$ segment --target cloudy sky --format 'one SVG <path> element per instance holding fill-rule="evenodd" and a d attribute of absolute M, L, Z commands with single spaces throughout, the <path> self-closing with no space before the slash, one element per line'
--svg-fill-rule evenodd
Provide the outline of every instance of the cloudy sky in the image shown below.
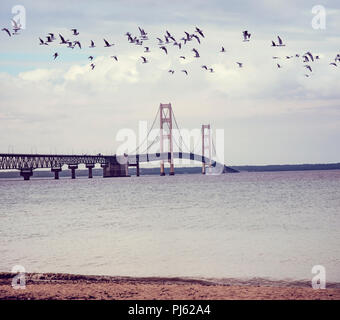
<path fill-rule="evenodd" d="M 71 1 L 22 0 L 21 2 L 6 0 L 1 3 L 0 27 L 9 27 L 13 16 L 12 7 L 18 4 L 23 5 L 26 11 L 26 29 L 11 38 L 4 32 L 0 32 L 0 153 L 12 152 L 65 153 L 114 153 L 121 143 L 115 138 L 121 129 L 137 130 L 139 121 L 147 121 L 151 125 L 160 103 L 171 102 L 180 127 L 192 130 L 208 122 L 216 129 L 224 129 L 224 157 L 228 165 L 340 162 L 340 68 L 329 65 L 340 52 L 340 1 L 292 1 L 288 0 L 228 1 L 179 0 Z M 158 47 L 156 37 L 162 37 L 167 29 L 178 39 L 184 36 L 184 31 L 193 32 L 198 25 L 204 32 L 205 37 L 200 45 L 192 41 L 181 50 L 171 45 L 167 56 Z M 48 32 L 59 33 L 72 40 L 71 28 L 78 28 L 83 49 L 69 49 L 59 45 L 59 40 L 50 46 L 39 46 L 39 37 L 44 38 Z M 129 44 L 125 35 L 127 31 L 138 36 L 138 26 L 143 27 L 148 34 L 151 53 L 143 54 L 143 47 Z M 314 15 L 311 8 L 321 4 L 326 10 L 326 29 L 315 29 L 311 26 Z M 309 78 L 304 76 L 311 73 L 305 68 L 301 58 L 284 59 L 295 54 L 302 55 L 308 51 L 320 56 L 320 60 L 311 64 L 313 71 Z M 287 47 L 271 48 L 271 40 L 276 40 L 279 34 Z M 251 42 L 242 42 L 242 30 L 248 30 L 252 35 Z M 110 48 L 103 48 L 103 37 L 116 44 Z M 96 68 L 90 71 L 88 55 L 93 55 Z M 204 64 L 215 69 L 215 73 L 209 73 L 200 68 Z M 195 59 L 191 51 L 194 47 L 199 50 L 201 58 Z M 141 64 L 141 55 L 148 55 L 150 63 Z M 92 49 L 88 48 L 92 38 L 98 47 Z M 117 55 L 119 62 L 112 61 L 110 55 Z M 243 62 L 244 66 L 241 70 L 235 62 Z M 57 51 L 59 56 L 54 62 L 53 55 Z M 227 53 L 219 53 L 223 45 Z M 280 56 L 281 60 L 273 60 L 272 56 Z M 176 71 L 173 75 L 168 73 L 169 68 Z M 187 60 L 179 59 L 181 55 L 187 56 Z M 183 69 L 188 70 L 188 77 L 183 73 Z M 282 68 L 278 69 L 275 63 L 280 63 Z"/>

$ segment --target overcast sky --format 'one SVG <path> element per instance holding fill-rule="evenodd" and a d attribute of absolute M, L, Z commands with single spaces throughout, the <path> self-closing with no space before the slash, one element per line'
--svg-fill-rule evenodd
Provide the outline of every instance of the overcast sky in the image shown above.
<path fill-rule="evenodd" d="M 249 1 L 208 1 L 198 0 L 176 1 L 147 0 L 129 1 L 45 1 L 35 0 L 18 2 L 6 0 L 1 3 L 0 27 L 10 27 L 13 6 L 19 4 L 26 8 L 26 29 L 11 38 L 4 32 L 0 32 L 0 153 L 12 152 L 65 153 L 113 153 L 122 142 L 116 141 L 116 134 L 123 128 L 137 129 L 140 120 L 147 121 L 151 125 L 160 103 L 171 102 L 180 128 L 197 129 L 204 123 L 210 123 L 214 129 L 224 129 L 225 162 L 230 165 L 340 162 L 340 62 L 337 67 L 329 65 L 340 52 L 340 1 L 271 1 L 267 0 Z M 194 39 L 181 50 L 171 45 L 167 56 L 158 47 L 156 37 L 162 37 L 167 29 L 178 39 L 184 36 L 184 31 L 193 32 L 198 25 L 206 35 L 199 46 Z M 50 46 L 39 46 L 39 37 L 44 38 L 48 32 L 59 33 L 70 39 L 79 39 L 85 48 L 68 49 L 59 45 L 59 40 Z M 148 34 L 151 53 L 146 54 L 143 47 L 129 44 L 125 35 L 127 31 L 138 36 L 138 26 L 143 27 Z M 326 29 L 312 29 L 312 7 L 322 4 L 326 10 Z M 301 58 L 284 59 L 288 55 L 303 54 L 309 51 L 321 59 L 310 64 L 313 69 L 312 74 L 305 68 Z M 287 47 L 271 48 L 271 41 L 276 39 L 279 34 Z M 242 42 L 242 30 L 248 30 L 252 35 L 250 42 Z M 103 48 L 103 37 L 116 44 L 110 48 Z M 90 71 L 88 55 L 94 56 L 95 69 Z M 215 69 L 215 73 L 208 73 L 200 67 L 204 64 Z M 198 49 L 202 58 L 195 59 L 192 48 Z M 141 63 L 141 55 L 147 55 L 150 61 L 146 64 Z M 73 37 L 70 28 L 78 28 L 80 35 Z M 96 42 L 96 49 L 88 48 L 91 38 Z M 117 55 L 119 62 L 112 61 L 110 55 Z M 243 69 L 238 68 L 236 62 L 243 62 Z M 54 62 L 53 55 L 57 51 L 59 56 Z M 227 53 L 219 53 L 223 45 Z M 281 60 L 273 60 L 272 56 L 280 56 Z M 173 75 L 168 73 L 169 68 L 176 71 Z M 187 60 L 179 59 L 181 55 L 187 56 Z M 187 77 L 183 72 L 183 68 L 189 72 Z M 283 68 L 277 69 L 278 62 Z"/>

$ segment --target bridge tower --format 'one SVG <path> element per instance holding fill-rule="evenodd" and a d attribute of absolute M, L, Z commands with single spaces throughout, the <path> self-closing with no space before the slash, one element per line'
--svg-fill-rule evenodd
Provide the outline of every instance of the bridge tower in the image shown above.
<path fill-rule="evenodd" d="M 206 166 L 208 165 L 209 168 L 213 167 L 212 166 L 212 142 L 211 129 L 210 124 L 204 125 L 203 123 L 201 132 L 202 134 L 202 174 L 206 174 Z M 205 157 L 209 157 L 209 163 L 205 163 Z"/>
<path fill-rule="evenodd" d="M 167 139 L 168 141 L 168 151 L 170 154 L 169 162 L 170 164 L 170 171 L 169 175 L 174 175 L 173 151 L 173 147 L 172 124 L 172 119 L 173 115 L 171 103 L 168 104 L 160 104 L 160 153 L 164 153 L 164 143 Z M 161 160 L 160 167 L 160 175 L 163 176 L 165 175 L 164 166 L 164 160 Z M 166 126 L 163 125 L 166 124 Z"/>

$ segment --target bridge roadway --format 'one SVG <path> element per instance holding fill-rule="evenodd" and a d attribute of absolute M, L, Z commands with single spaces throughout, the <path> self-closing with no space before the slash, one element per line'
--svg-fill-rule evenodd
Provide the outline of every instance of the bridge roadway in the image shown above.
<path fill-rule="evenodd" d="M 64 155 L 42 154 L 0 154 L 0 170 L 11 170 L 15 169 L 20 170 L 20 174 L 27 181 L 33 174 L 33 170 L 40 168 L 50 168 L 55 175 L 55 179 L 59 179 L 59 173 L 64 165 L 68 166 L 72 173 L 72 178 L 75 179 L 75 172 L 79 164 L 84 164 L 89 171 L 89 178 L 92 178 L 92 170 L 96 164 L 100 164 L 103 169 L 103 177 L 116 177 L 129 176 L 128 167 L 136 167 L 138 176 L 139 174 L 139 163 L 141 163 L 164 160 L 168 162 L 171 158 L 171 152 L 167 153 L 138 154 L 136 155 L 118 155 L 107 156 L 99 154 L 97 155 Z M 184 159 L 210 164 L 210 159 L 206 157 L 192 153 L 178 152 L 173 152 L 173 159 Z M 227 166 L 211 160 L 212 172 L 217 173 L 222 173 L 226 172 Z"/>

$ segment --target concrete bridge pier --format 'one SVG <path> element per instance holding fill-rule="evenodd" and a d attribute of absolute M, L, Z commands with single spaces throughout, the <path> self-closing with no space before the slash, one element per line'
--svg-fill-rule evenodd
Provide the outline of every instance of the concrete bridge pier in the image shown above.
<path fill-rule="evenodd" d="M 59 174 L 62 170 L 61 167 L 53 167 L 55 168 L 51 168 L 51 172 L 54 172 L 54 179 L 57 180 L 59 179 Z"/>
<path fill-rule="evenodd" d="M 95 164 L 86 164 L 86 168 L 88 169 L 88 178 L 93 178 L 93 174 L 92 170 L 95 166 Z"/>
<path fill-rule="evenodd" d="M 74 179 L 76 178 L 75 171 L 77 168 L 78 170 L 78 165 L 76 164 L 70 164 L 72 165 L 68 165 L 68 167 L 71 171 L 71 178 Z"/>
<path fill-rule="evenodd" d="M 121 158 L 119 162 L 116 156 L 113 156 L 109 158 L 109 162 L 107 165 L 103 166 L 103 176 L 104 178 L 109 177 L 129 177 L 128 168 L 128 162 L 126 157 L 124 155 L 125 161 Z"/>
<path fill-rule="evenodd" d="M 33 169 L 31 168 L 27 168 L 25 169 L 21 169 L 20 173 L 20 177 L 21 175 L 24 179 L 25 180 L 30 180 L 30 177 L 33 176 Z"/>

